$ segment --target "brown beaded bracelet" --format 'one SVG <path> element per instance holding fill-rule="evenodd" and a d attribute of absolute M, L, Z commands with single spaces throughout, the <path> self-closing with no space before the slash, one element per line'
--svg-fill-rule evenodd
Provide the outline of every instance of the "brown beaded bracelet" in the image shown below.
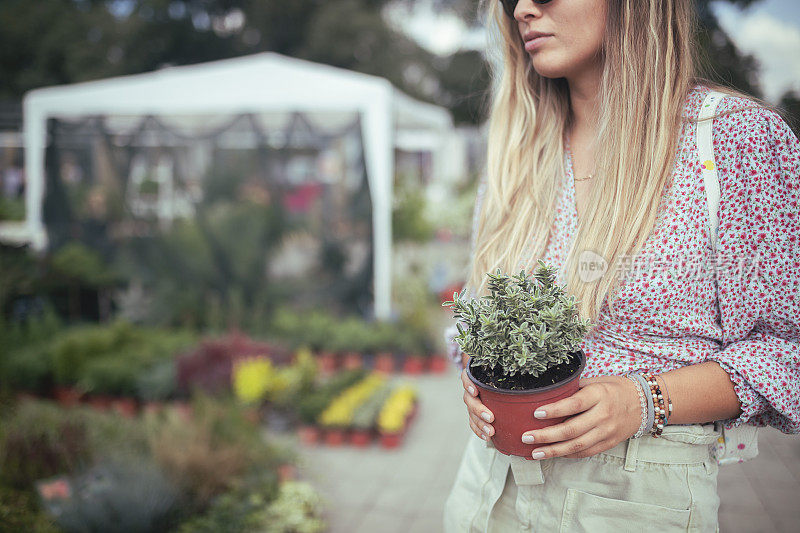
<path fill-rule="evenodd" d="M 653 398 L 654 406 L 654 418 L 653 425 L 650 431 L 651 435 L 656 438 L 660 436 L 663 430 L 666 418 L 666 411 L 664 407 L 664 402 L 660 387 L 657 382 L 653 373 L 646 373 L 644 376 L 650 388 L 650 391 Z"/>
<path fill-rule="evenodd" d="M 667 399 L 667 412 L 664 424 L 666 426 L 670 417 L 672 413 L 673 407 L 667 386 L 666 380 L 661 376 L 662 381 L 665 387 L 664 391 Z"/>

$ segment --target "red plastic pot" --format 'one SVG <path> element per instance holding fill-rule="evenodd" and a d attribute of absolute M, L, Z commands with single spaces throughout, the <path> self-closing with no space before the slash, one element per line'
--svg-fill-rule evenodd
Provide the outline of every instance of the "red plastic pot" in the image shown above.
<path fill-rule="evenodd" d="M 492 438 L 493 445 L 500 453 L 532 459 L 532 451 L 539 444 L 526 444 L 521 441 L 522 433 L 557 424 L 565 420 L 567 416 L 537 420 L 533 415 L 536 408 L 570 396 L 579 390 L 579 378 L 586 364 L 585 353 L 579 349 L 580 365 L 573 374 L 561 381 L 545 387 L 528 390 L 506 390 L 486 385 L 473 376 L 471 369 L 472 358 L 470 357 L 467 374 L 470 379 L 476 386 L 480 400 L 494 415 L 493 427 L 495 432 Z"/>
<path fill-rule="evenodd" d="M 59 386 L 55 388 L 54 393 L 55 398 L 60 405 L 66 407 L 70 407 L 78 405 L 84 393 L 76 388 Z"/>
<path fill-rule="evenodd" d="M 344 444 L 346 439 L 346 433 L 344 429 L 334 428 L 330 428 L 325 431 L 325 435 L 324 440 L 326 445 L 331 446 L 340 446 Z"/>
<path fill-rule="evenodd" d="M 444 359 L 444 357 L 440 355 L 433 355 L 430 360 L 430 364 L 429 366 L 432 373 L 440 374 L 446 372 L 448 365 L 448 361 Z"/>
<path fill-rule="evenodd" d="M 400 445 L 402 440 L 403 434 L 402 432 L 395 432 L 391 433 L 381 433 L 380 437 L 381 447 L 389 449 L 396 448 Z"/>
<path fill-rule="evenodd" d="M 366 447 L 370 445 L 372 441 L 372 432 L 368 430 L 360 429 L 353 429 L 350 433 L 350 439 L 349 441 L 351 445 L 359 447 Z"/>
<path fill-rule="evenodd" d="M 94 409 L 101 412 L 106 411 L 110 409 L 114 399 L 113 397 L 104 395 L 92 395 L 85 399 L 86 404 L 87 403 Z"/>
<path fill-rule="evenodd" d="M 343 365 L 345 369 L 349 370 L 353 370 L 362 368 L 363 364 L 363 358 L 361 353 L 357 352 L 349 352 L 345 354 L 344 359 Z"/>
<path fill-rule="evenodd" d="M 328 374 L 332 373 L 337 370 L 338 364 L 338 358 L 336 354 L 332 352 L 328 351 L 321 351 L 318 357 L 319 368 L 322 373 Z"/>
<path fill-rule="evenodd" d="M 418 375 L 423 373 L 424 369 L 424 360 L 421 356 L 415 355 L 410 355 L 405 358 L 403 369 L 404 373 L 412 375 Z"/>
<path fill-rule="evenodd" d="M 381 352 L 376 356 L 374 364 L 374 370 L 379 372 L 386 373 L 390 373 L 394 372 L 395 367 L 395 363 L 394 358 L 392 353 L 386 352 Z"/>
<path fill-rule="evenodd" d="M 277 470 L 278 474 L 279 482 L 284 483 L 288 481 L 292 481 L 297 479 L 297 471 L 296 466 L 292 464 L 287 463 L 279 465 Z"/>
<path fill-rule="evenodd" d="M 134 418 L 138 411 L 138 406 L 136 400 L 132 398 L 115 398 L 111 404 L 112 409 L 121 415 L 127 418 Z"/>
<path fill-rule="evenodd" d="M 298 430 L 298 434 L 300 438 L 301 442 L 307 445 L 313 445 L 318 443 L 320 439 L 320 435 L 321 431 L 318 427 L 309 425 L 307 426 L 301 426 Z"/>

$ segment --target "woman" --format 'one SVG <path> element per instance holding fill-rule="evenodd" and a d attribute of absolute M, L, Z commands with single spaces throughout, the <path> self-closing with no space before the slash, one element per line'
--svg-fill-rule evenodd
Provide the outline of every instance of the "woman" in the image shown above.
<path fill-rule="evenodd" d="M 800 433 L 800 242 L 800 142 L 776 113 L 732 90 L 696 81 L 693 2 L 689 0 L 506 0 L 488 3 L 502 46 L 502 70 L 491 107 L 486 174 L 480 186 L 473 221 L 471 272 L 466 284 L 472 297 L 486 294 L 486 273 L 501 267 L 504 272 L 532 271 L 539 257 L 559 268 L 559 282 L 580 301 L 580 314 L 594 323 L 583 344 L 587 362 L 577 394 L 543 407 L 537 418 L 568 416 L 564 422 L 524 434 L 538 446 L 530 460 L 502 455 L 491 446 L 493 414 L 481 403 L 464 370 L 461 374 L 470 427 L 477 437 L 470 439 L 445 510 L 445 531 L 582 531 L 631 530 L 649 526 L 661 531 L 718 531 L 718 442 L 742 429 L 771 425 L 787 433 Z M 725 92 L 713 120 L 713 150 L 720 187 L 717 275 L 682 275 L 676 269 L 710 258 L 708 215 L 701 172 L 712 163 L 699 160 L 695 137 L 698 115 L 710 88 Z M 642 419 L 637 385 L 624 374 L 633 371 L 651 371 L 674 408 L 659 439 L 646 432 L 635 438 Z M 732 450 L 734 460 L 753 457 L 755 442 L 742 442 Z M 628 267 L 647 259 L 652 276 L 632 276 Z M 454 327 L 447 335 L 453 357 L 463 366 L 467 358 L 453 341 Z M 586 265 L 589 260 L 605 268 L 598 277 Z M 720 268 L 733 259 L 742 269 Z"/>

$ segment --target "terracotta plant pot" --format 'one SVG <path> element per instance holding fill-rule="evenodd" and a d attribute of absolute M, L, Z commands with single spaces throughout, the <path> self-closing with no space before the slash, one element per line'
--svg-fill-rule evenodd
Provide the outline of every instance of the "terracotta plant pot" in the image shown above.
<path fill-rule="evenodd" d="M 404 373 L 412 375 L 418 375 L 424 373 L 425 361 L 421 356 L 417 355 L 408 355 L 405 359 L 403 369 Z"/>
<path fill-rule="evenodd" d="M 157 415 L 161 413 L 164 409 L 164 403 L 160 401 L 146 401 L 143 407 L 143 413 L 150 415 Z"/>
<path fill-rule="evenodd" d="M 333 373 L 337 370 L 338 366 L 338 358 L 336 354 L 332 352 L 328 351 L 321 351 L 317 357 L 319 365 L 320 372 L 327 374 Z"/>
<path fill-rule="evenodd" d="M 437 374 L 445 373 L 448 368 L 448 361 L 441 355 L 433 355 L 430 359 L 429 367 L 431 372 Z"/>
<path fill-rule="evenodd" d="M 558 424 L 568 417 L 537 419 L 532 416 L 536 408 L 570 396 L 579 390 L 579 378 L 586 364 L 585 354 L 579 350 L 580 363 L 576 371 L 566 378 L 551 385 L 529 390 L 505 390 L 484 384 L 473 376 L 471 369 L 472 357 L 469 361 L 467 375 L 476 386 L 480 400 L 494 415 L 493 427 L 495 432 L 492 438 L 493 445 L 500 453 L 532 459 L 532 451 L 539 444 L 525 444 L 520 440 L 524 432 Z"/>
<path fill-rule="evenodd" d="M 357 352 L 349 352 L 344 355 L 343 367 L 348 370 L 353 370 L 357 369 L 362 368 L 363 364 L 363 358 L 361 353 Z"/>
<path fill-rule="evenodd" d="M 102 395 L 94 395 L 88 397 L 85 401 L 94 409 L 101 412 L 106 411 L 110 409 L 114 400 L 114 398 L 110 396 Z"/>
<path fill-rule="evenodd" d="M 132 398 L 117 398 L 111 401 L 111 408 L 121 415 L 128 418 L 132 418 L 136 416 L 138 410 L 138 406 L 136 400 Z"/>
<path fill-rule="evenodd" d="M 378 372 L 386 373 L 390 373 L 394 372 L 395 368 L 395 361 L 392 353 L 388 352 L 382 352 L 376 355 L 373 369 Z"/>
<path fill-rule="evenodd" d="M 314 445 L 320 442 L 320 438 L 321 432 L 319 428 L 315 426 L 305 425 L 298 428 L 298 435 L 302 443 L 308 445 Z"/>
<path fill-rule="evenodd" d="M 278 474 L 279 482 L 284 483 L 288 481 L 292 481 L 297 479 L 297 470 L 295 465 L 289 463 L 285 463 L 278 466 L 277 470 Z"/>
<path fill-rule="evenodd" d="M 391 449 L 399 447 L 402 441 L 403 432 L 394 432 L 392 433 L 381 433 L 380 438 L 380 443 L 383 448 Z"/>
<path fill-rule="evenodd" d="M 324 440 L 326 445 L 331 446 L 340 446 L 344 444 L 346 439 L 346 433 L 344 429 L 336 428 L 330 428 L 325 431 L 325 436 Z"/>
<path fill-rule="evenodd" d="M 349 441 L 351 445 L 359 447 L 365 447 L 369 446 L 372 442 L 372 432 L 368 430 L 362 429 L 353 429 L 350 433 L 350 437 Z"/>
<path fill-rule="evenodd" d="M 65 407 L 69 407 L 77 405 L 83 395 L 83 392 L 77 389 L 70 387 L 64 387 L 60 386 L 54 388 L 54 397 L 59 404 Z"/>

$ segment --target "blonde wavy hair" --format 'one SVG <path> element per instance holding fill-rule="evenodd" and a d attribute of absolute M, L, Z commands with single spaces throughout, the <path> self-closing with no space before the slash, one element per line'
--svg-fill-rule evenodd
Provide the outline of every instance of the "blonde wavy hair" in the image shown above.
<path fill-rule="evenodd" d="M 581 317 L 594 323 L 608 294 L 612 296 L 621 284 L 616 266 L 623 256 L 635 257 L 641 250 L 656 221 L 663 190 L 670 180 L 682 122 L 693 119 L 682 116 L 685 98 L 697 82 L 738 97 L 743 94 L 697 78 L 695 53 L 696 16 L 692 0 L 608 0 L 607 27 L 603 45 L 603 70 L 599 97 L 600 115 L 594 183 L 585 213 L 564 263 L 565 292 L 576 297 Z M 563 156 L 565 135 L 570 119 L 569 89 L 565 79 L 548 79 L 536 73 L 524 48 L 517 21 L 507 16 L 498 0 L 481 0 L 478 10 L 486 17 L 489 33 L 496 32 L 502 68 L 492 68 L 494 84 L 489 111 L 486 168 L 486 191 L 474 240 L 474 252 L 466 283 L 478 297 L 488 293 L 486 272 L 519 273 L 520 257 L 527 273 L 532 271 L 546 250 L 554 218 L 555 204 L 565 170 Z M 578 274 L 579 255 L 585 249 L 600 255 L 610 267 L 596 281 L 583 281 Z"/>

